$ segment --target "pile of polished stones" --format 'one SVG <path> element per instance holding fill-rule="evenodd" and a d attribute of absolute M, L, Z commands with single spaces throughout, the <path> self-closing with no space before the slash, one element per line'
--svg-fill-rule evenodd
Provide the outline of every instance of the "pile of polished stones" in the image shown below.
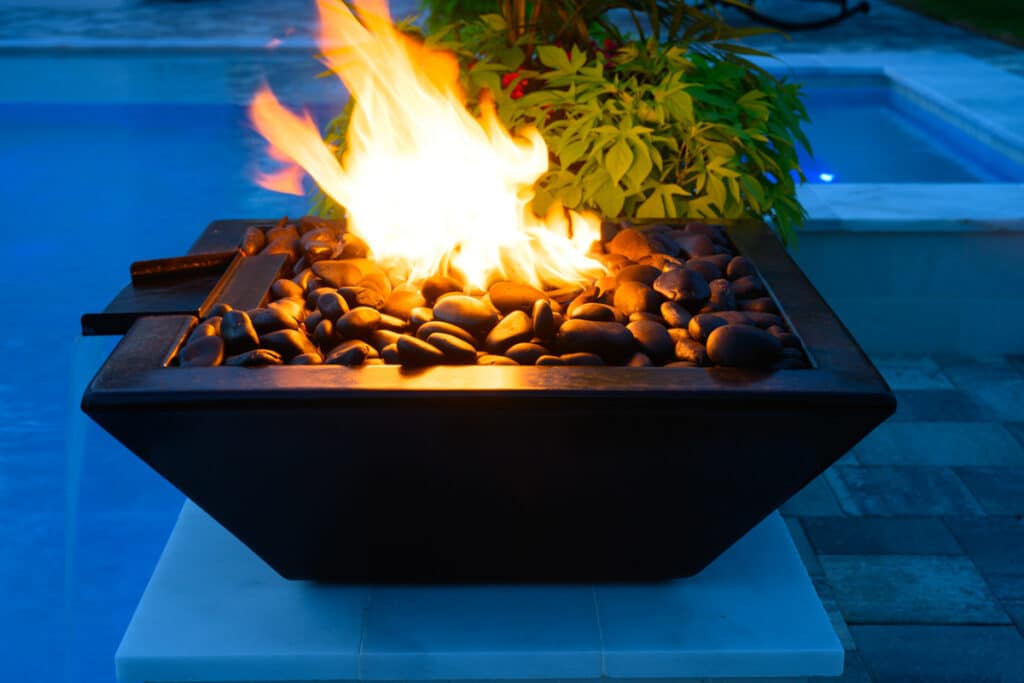
<path fill-rule="evenodd" d="M 686 367 L 728 366 L 771 369 L 808 367 L 797 337 L 788 330 L 752 261 L 736 253 L 721 227 L 694 221 L 684 225 L 606 226 L 606 239 L 593 247 L 591 256 L 605 265 L 608 273 L 587 287 L 542 291 L 521 282 L 497 281 L 484 292 L 468 289 L 453 270 L 414 284 L 404 282 L 374 261 L 365 242 L 346 230 L 343 222 L 307 217 L 291 222 L 286 218 L 271 227 L 248 227 L 241 248 L 247 254 L 281 254 L 287 276 L 274 282 L 266 306 L 246 311 L 219 304 L 191 333 L 177 356 L 179 366 L 242 366 L 334 364 L 344 366 L 398 365 L 408 367 L 443 365 L 608 365 Z"/>

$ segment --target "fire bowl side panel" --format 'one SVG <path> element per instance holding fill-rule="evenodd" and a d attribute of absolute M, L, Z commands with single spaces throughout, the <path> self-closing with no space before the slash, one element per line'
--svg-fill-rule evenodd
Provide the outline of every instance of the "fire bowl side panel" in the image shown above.
<path fill-rule="evenodd" d="M 331 581 L 608 580 L 663 578 L 694 574 L 807 483 L 863 434 L 864 416 L 835 406 L 821 409 L 753 403 L 728 409 L 702 409 L 696 403 L 605 398 L 568 400 L 526 399 L 377 400 L 366 405 L 211 405 L 94 412 L 98 421 L 286 577 Z"/>

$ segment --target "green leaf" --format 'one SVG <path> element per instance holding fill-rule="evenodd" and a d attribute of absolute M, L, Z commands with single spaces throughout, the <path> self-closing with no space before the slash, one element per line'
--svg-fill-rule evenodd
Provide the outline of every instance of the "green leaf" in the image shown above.
<path fill-rule="evenodd" d="M 566 145 L 558 156 L 559 163 L 563 169 L 567 170 L 575 163 L 580 160 L 587 151 L 590 146 L 590 141 L 584 139 Z"/>
<path fill-rule="evenodd" d="M 559 191 L 558 198 L 566 208 L 573 209 L 577 208 L 580 204 L 582 200 L 582 190 L 576 186 L 567 186 Z"/>
<path fill-rule="evenodd" d="M 604 217 L 609 218 L 614 218 L 619 217 L 625 200 L 625 193 L 616 185 L 608 182 L 599 189 L 594 198 Z"/>
<path fill-rule="evenodd" d="M 558 71 L 575 71 L 572 66 L 563 48 L 552 45 L 541 45 L 536 48 L 538 58 L 543 65 Z"/>
<path fill-rule="evenodd" d="M 517 69 L 522 65 L 525 60 L 525 53 L 521 48 L 515 46 L 497 49 L 494 53 L 494 58 L 502 65 L 513 70 Z"/>
<path fill-rule="evenodd" d="M 650 150 L 647 144 L 635 136 L 631 136 L 628 141 L 634 157 L 633 162 L 626 175 L 627 182 L 631 189 L 638 189 L 650 175 L 653 169 L 653 163 L 651 159 Z"/>
<path fill-rule="evenodd" d="M 665 211 L 661 193 L 656 190 L 637 208 L 636 213 L 638 218 L 660 218 L 665 216 Z"/>
<path fill-rule="evenodd" d="M 612 146 L 608 151 L 605 158 L 605 166 L 612 179 L 613 183 L 617 184 L 628 171 L 633 161 L 633 153 L 625 139 L 621 137 Z"/>
<path fill-rule="evenodd" d="M 507 28 L 507 24 L 503 16 L 499 14 L 484 14 L 479 17 L 482 22 L 491 30 L 497 32 L 504 32 Z"/>

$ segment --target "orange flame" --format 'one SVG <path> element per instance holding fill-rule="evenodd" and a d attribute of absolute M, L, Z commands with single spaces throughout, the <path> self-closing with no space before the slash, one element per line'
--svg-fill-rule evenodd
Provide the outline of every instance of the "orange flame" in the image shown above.
<path fill-rule="evenodd" d="M 283 107 L 266 86 L 252 100 L 249 114 L 255 127 L 269 143 L 272 157 L 290 163 L 283 171 L 257 179 L 267 189 L 301 193 L 300 166 L 333 199 L 346 209 L 350 228 L 370 245 L 378 261 L 407 270 L 412 281 L 431 275 L 447 264 L 462 272 L 469 285 L 481 288 L 494 279 L 512 279 L 547 288 L 574 285 L 601 275 L 603 266 L 585 255 L 593 241 L 599 238 L 599 218 L 553 207 L 548 216 L 539 219 L 528 207 L 536 180 L 548 169 L 548 151 L 539 131 L 527 128 L 514 137 L 499 122 L 490 99 L 482 102 L 479 120 L 468 113 L 458 81 L 459 67 L 453 55 L 429 49 L 396 31 L 384 0 L 355 0 L 359 19 L 339 0 L 318 0 L 322 28 L 319 42 L 327 65 L 344 83 L 356 101 L 348 129 L 346 151 L 340 164 L 307 113 L 300 117 Z"/>

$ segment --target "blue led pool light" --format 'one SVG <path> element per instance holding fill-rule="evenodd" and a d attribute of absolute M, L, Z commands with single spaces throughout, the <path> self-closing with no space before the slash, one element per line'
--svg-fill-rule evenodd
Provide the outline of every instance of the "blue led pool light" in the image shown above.
<path fill-rule="evenodd" d="M 834 180 L 834 174 L 828 173 L 820 173 L 819 178 L 822 182 L 829 183 Z"/>

